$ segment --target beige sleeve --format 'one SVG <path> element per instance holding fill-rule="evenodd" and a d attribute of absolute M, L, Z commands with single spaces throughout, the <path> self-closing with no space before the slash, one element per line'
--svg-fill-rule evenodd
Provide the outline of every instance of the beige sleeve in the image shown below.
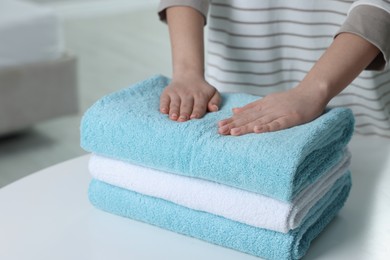
<path fill-rule="evenodd" d="M 335 37 L 340 33 L 347 32 L 358 35 L 365 39 L 377 47 L 381 51 L 378 55 L 366 69 L 369 70 L 382 70 L 389 63 L 390 55 L 390 10 L 388 10 L 371 5 L 365 5 L 358 5 L 351 9 L 346 20 L 337 33 Z"/>
<path fill-rule="evenodd" d="M 209 5 L 209 0 L 160 0 L 160 3 L 158 9 L 158 14 L 160 18 L 160 20 L 166 22 L 166 9 L 173 6 L 186 6 L 191 7 L 195 9 L 201 13 L 204 16 L 205 22 L 206 25 Z"/>

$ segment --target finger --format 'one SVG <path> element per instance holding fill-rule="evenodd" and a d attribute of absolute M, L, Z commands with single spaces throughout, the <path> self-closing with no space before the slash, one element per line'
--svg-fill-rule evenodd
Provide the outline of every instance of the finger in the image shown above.
<path fill-rule="evenodd" d="M 230 118 L 224 119 L 219 121 L 218 123 L 218 127 L 223 127 L 223 126 L 228 124 L 233 120 L 231 116 Z"/>
<path fill-rule="evenodd" d="M 226 119 L 219 122 L 218 125 L 221 129 L 221 132 L 229 131 L 233 128 L 242 126 L 248 123 L 248 122 L 256 120 L 258 117 L 262 117 L 261 106 L 257 103 L 253 102 L 241 108 L 234 108 L 232 109 L 234 114 L 231 118 Z"/>
<path fill-rule="evenodd" d="M 219 110 L 219 108 L 221 101 L 221 97 L 218 91 L 215 91 L 214 95 L 213 95 L 208 103 L 208 110 L 211 112 L 215 112 Z"/>
<path fill-rule="evenodd" d="M 231 126 L 232 126 L 231 123 L 233 120 L 232 116 L 231 118 L 229 118 L 222 120 L 218 122 L 218 133 L 223 134 L 230 134 Z"/>
<path fill-rule="evenodd" d="M 180 110 L 180 115 L 178 119 L 179 122 L 183 122 L 189 120 L 193 109 L 194 101 L 192 97 L 189 98 L 187 97 L 183 99 L 181 99 Z"/>
<path fill-rule="evenodd" d="M 233 128 L 230 130 L 230 134 L 234 136 L 238 136 L 246 134 L 254 132 L 253 131 L 254 127 L 251 127 L 249 126 L 253 124 L 246 124 L 246 125 L 239 127 Z"/>
<path fill-rule="evenodd" d="M 218 132 L 221 134 L 230 134 L 231 127 L 234 125 L 230 124 L 234 121 L 233 117 L 231 117 L 226 119 L 225 119 L 218 122 Z"/>
<path fill-rule="evenodd" d="M 238 120 L 236 116 L 234 116 L 224 121 L 220 122 L 220 126 L 218 130 L 220 134 L 230 134 L 239 135 L 241 127 L 245 127 L 244 126 L 252 121 L 254 121 L 249 118 L 238 118 Z M 232 132 L 233 128 L 235 130 Z"/>
<path fill-rule="evenodd" d="M 180 105 L 181 101 L 179 96 L 175 94 L 172 94 L 170 97 L 169 113 L 169 117 L 170 119 L 175 121 L 178 119 L 180 112 Z"/>
<path fill-rule="evenodd" d="M 259 129 L 264 127 L 264 126 L 281 117 L 282 116 L 271 115 L 273 114 L 266 114 L 262 116 L 243 126 L 241 127 L 245 127 L 241 130 L 241 134 L 253 132 L 256 132 L 256 129 Z M 236 129 L 235 131 L 237 131 Z"/>
<path fill-rule="evenodd" d="M 270 119 L 269 117 L 261 120 L 259 120 L 253 121 L 239 127 L 232 128 L 230 131 L 230 134 L 236 136 L 248 134 L 253 133 L 258 133 L 259 129 L 263 129 L 264 131 L 268 127 L 262 128 L 268 124 L 271 124 L 272 120 L 270 123 Z M 262 121 L 266 121 L 267 123 L 267 124 L 261 123 Z"/>
<path fill-rule="evenodd" d="M 218 122 L 218 127 L 222 127 L 226 125 L 232 124 L 236 119 L 237 121 L 237 116 L 235 114 L 231 117 L 226 119 L 224 119 Z M 235 109 L 234 107 L 233 109 Z"/>
<path fill-rule="evenodd" d="M 291 121 L 289 120 L 287 116 L 284 116 L 271 121 L 265 124 L 261 125 L 255 125 L 253 129 L 254 132 L 257 133 L 272 132 L 281 130 L 286 129 L 292 126 L 293 125 Z"/>
<path fill-rule="evenodd" d="M 169 95 L 168 95 L 164 93 L 162 93 L 162 95 L 160 97 L 160 112 L 164 114 L 168 114 L 169 113 L 169 109 L 170 99 Z"/>
<path fill-rule="evenodd" d="M 219 127 L 218 129 L 218 133 L 224 135 L 229 135 L 230 133 L 231 128 L 227 125 L 226 125 L 222 127 Z"/>
<path fill-rule="evenodd" d="M 241 125 L 237 125 L 236 127 L 231 128 L 230 133 L 232 135 L 237 136 L 255 132 L 255 126 L 263 126 L 263 125 L 272 121 L 272 117 L 271 117 L 267 115 L 265 116 L 263 116 L 254 120 L 249 121 L 246 123 Z"/>
<path fill-rule="evenodd" d="M 234 107 L 236 108 L 232 108 L 232 110 L 233 114 L 237 114 L 241 111 L 242 111 L 241 107 Z"/>
<path fill-rule="evenodd" d="M 224 134 L 229 131 L 231 135 L 238 135 L 241 133 L 248 133 L 253 131 L 253 126 L 247 129 L 247 125 L 250 124 L 263 117 L 264 115 L 260 112 L 253 109 L 251 109 L 244 112 L 238 114 L 234 114 L 231 118 L 225 121 L 220 122 L 220 133 L 224 133 Z"/>
<path fill-rule="evenodd" d="M 194 101 L 193 109 L 192 113 L 190 117 L 191 119 L 195 118 L 199 118 L 203 117 L 207 110 L 207 102 L 203 99 L 199 98 L 195 98 Z"/>

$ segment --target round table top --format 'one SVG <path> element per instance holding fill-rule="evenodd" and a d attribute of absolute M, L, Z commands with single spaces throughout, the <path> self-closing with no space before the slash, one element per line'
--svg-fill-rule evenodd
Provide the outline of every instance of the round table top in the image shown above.
<path fill-rule="evenodd" d="M 87 167 L 89 155 L 84 155 L 37 172 L 5 187 L 0 190 L 0 259 L 14 260 L 33 259 L 45 260 L 96 259 L 233 259 L 247 260 L 259 258 L 171 232 L 160 228 L 107 213 L 94 208 L 89 202 L 87 196 L 88 185 L 91 179 Z M 355 136 L 349 145 L 352 155 L 351 169 L 353 181 L 353 187 L 348 201 L 336 218 L 313 243 L 304 259 L 390 259 L 390 139 Z"/>

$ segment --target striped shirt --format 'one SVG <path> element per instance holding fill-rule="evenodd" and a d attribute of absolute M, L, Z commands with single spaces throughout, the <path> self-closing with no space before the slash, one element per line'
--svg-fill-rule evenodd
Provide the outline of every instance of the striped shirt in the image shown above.
<path fill-rule="evenodd" d="M 387 65 L 390 57 L 390 1 L 381 0 L 365 1 L 321 0 L 316 1 L 300 0 L 289 1 L 277 0 L 214 0 L 210 1 L 192 0 L 162 0 L 159 9 L 161 19 L 165 19 L 164 11 L 168 6 L 181 5 L 193 7 L 205 16 L 207 23 L 206 60 L 206 80 L 222 92 L 244 92 L 263 96 L 273 92 L 285 90 L 295 86 L 300 82 L 331 43 L 335 35 L 344 32 L 354 33 L 364 38 L 379 48 L 380 54 L 353 82 L 330 102 L 329 106 L 346 106 L 353 110 L 356 120 L 356 132 L 368 135 L 378 135 L 390 138 L 390 73 Z"/>

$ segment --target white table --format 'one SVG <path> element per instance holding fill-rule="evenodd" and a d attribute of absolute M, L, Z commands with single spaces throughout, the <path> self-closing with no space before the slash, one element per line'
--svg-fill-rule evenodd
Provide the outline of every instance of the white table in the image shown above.
<path fill-rule="evenodd" d="M 87 190 L 90 179 L 87 168 L 88 154 L 40 171 L 3 188 L 0 192 L 0 259 L 11 260 L 37 259 L 42 260 L 111 259 L 115 260 L 128 259 L 235 259 L 246 260 L 258 258 L 171 232 L 149 225 L 103 212 L 92 207 L 87 198 Z M 304 259 L 368 259 L 372 260 L 383 259 L 390 259 L 390 140 L 376 137 L 366 137 L 356 136 L 350 145 L 353 156 L 351 168 L 353 175 L 353 189 L 347 203 L 339 215 L 315 241 Z"/>

